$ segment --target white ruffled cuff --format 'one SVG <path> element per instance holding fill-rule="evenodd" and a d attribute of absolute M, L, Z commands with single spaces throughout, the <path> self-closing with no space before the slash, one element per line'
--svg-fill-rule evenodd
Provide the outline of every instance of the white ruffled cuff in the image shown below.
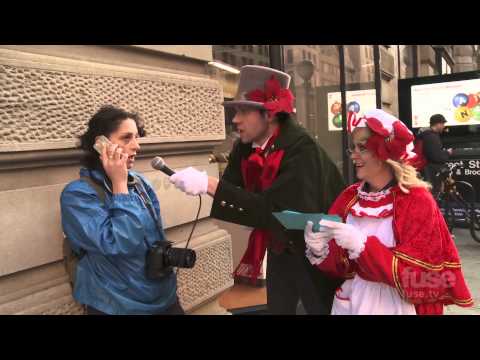
<path fill-rule="evenodd" d="M 354 260 L 358 258 L 364 250 L 365 248 L 365 244 L 367 240 L 367 236 L 362 234 L 360 238 L 360 241 L 357 242 L 356 245 L 355 249 L 349 249 L 348 251 L 350 260 Z"/>
<path fill-rule="evenodd" d="M 314 265 L 318 265 L 322 263 L 328 256 L 329 252 L 329 246 L 327 242 L 325 245 L 318 254 L 314 254 L 308 246 L 305 253 L 307 258 L 313 266 Z"/>

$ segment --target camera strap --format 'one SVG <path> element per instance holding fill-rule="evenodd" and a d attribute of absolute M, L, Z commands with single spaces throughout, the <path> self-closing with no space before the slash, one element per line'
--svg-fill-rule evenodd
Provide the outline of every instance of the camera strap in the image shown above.
<path fill-rule="evenodd" d="M 147 193 L 141 179 L 135 176 L 134 177 L 134 181 L 133 185 L 135 190 L 142 200 L 142 201 L 148 210 L 150 215 L 154 222 L 160 234 L 164 231 L 159 227 L 159 220 L 155 213 L 155 210 L 153 206 L 153 203 Z"/>
<path fill-rule="evenodd" d="M 129 177 L 127 185 L 129 186 L 133 186 L 134 190 L 140 197 L 145 206 L 148 210 L 150 215 L 156 226 L 159 233 L 162 233 L 162 230 L 159 225 L 159 220 L 155 213 L 155 210 L 153 206 L 153 203 L 147 193 L 143 184 L 142 180 L 137 176 L 129 174 Z M 110 182 L 107 176 L 104 173 L 104 179 L 103 184 L 97 184 L 112 194 L 113 193 Z M 90 178 L 93 183 L 98 183 L 90 172 L 89 171 Z"/>

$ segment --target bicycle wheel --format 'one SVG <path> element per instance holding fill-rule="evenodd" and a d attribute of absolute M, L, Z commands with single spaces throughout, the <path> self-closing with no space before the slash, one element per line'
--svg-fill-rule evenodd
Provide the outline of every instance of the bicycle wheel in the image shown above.
<path fill-rule="evenodd" d="M 476 212 L 476 208 L 472 208 L 471 211 L 471 217 L 470 232 L 474 241 L 480 243 L 480 214 Z"/>
<path fill-rule="evenodd" d="M 443 209 L 443 216 L 450 233 L 451 233 L 455 225 L 455 214 L 453 206 L 453 200 L 449 194 L 444 193 L 438 201 L 441 209 Z"/>
<path fill-rule="evenodd" d="M 470 204 L 474 204 L 476 197 L 476 193 L 474 187 L 469 183 L 465 181 L 455 181 L 455 184 L 457 191 L 462 197 L 464 201 Z"/>
<path fill-rule="evenodd" d="M 476 195 L 475 190 L 471 184 L 465 181 L 457 181 L 456 184 L 458 194 L 456 194 L 457 202 L 462 203 L 467 210 L 466 214 L 467 216 L 466 218 L 471 235 L 473 240 L 480 243 L 480 214 L 476 211 L 475 204 Z"/>

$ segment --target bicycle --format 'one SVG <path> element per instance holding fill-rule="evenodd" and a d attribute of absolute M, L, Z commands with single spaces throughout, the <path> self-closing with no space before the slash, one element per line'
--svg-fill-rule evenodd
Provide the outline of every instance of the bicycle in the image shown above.
<path fill-rule="evenodd" d="M 436 194 L 435 199 L 442 212 L 448 227 L 451 232 L 455 226 L 459 227 L 458 224 L 465 224 L 469 229 L 473 239 L 480 244 L 480 212 L 475 209 L 475 205 L 476 193 L 474 187 L 468 182 L 459 180 L 455 180 L 454 175 L 455 170 L 460 167 L 456 163 L 454 166 L 441 169 L 435 176 L 439 177 L 441 181 L 440 191 Z"/>

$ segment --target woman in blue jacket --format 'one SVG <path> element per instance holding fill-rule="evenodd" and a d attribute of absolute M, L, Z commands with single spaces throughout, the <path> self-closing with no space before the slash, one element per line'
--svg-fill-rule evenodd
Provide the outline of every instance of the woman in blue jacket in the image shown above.
<path fill-rule="evenodd" d="M 161 220 L 159 203 L 155 193 L 148 181 L 142 175 L 130 171 L 140 147 L 137 139 L 145 134 L 142 122 L 138 115 L 110 106 L 104 106 L 90 120 L 85 134 L 80 137 L 81 147 L 86 153 L 84 160 L 85 167 L 80 170 L 80 178 L 88 177 L 105 190 L 105 199 L 99 198 L 98 192 L 86 181 L 80 179 L 67 184 L 61 195 L 61 204 L 62 226 L 74 252 L 82 255 L 77 266 L 73 296 L 80 303 L 85 305 L 87 314 L 183 314 L 176 292 L 176 277 L 173 272 L 159 279 L 153 280 L 146 277 L 146 253 L 155 241 L 166 241 Z M 101 135 L 106 136 L 112 144 L 105 147 L 100 156 L 93 148 L 96 138 Z"/>

